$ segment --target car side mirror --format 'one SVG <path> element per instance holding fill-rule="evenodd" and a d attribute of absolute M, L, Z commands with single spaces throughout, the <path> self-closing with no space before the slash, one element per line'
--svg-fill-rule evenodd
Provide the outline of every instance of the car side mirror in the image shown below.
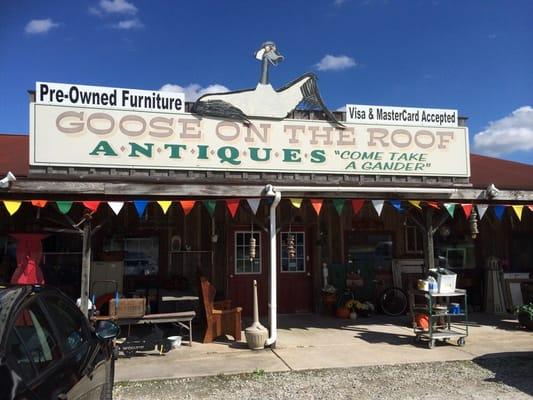
<path fill-rule="evenodd" d="M 105 341 L 114 339 L 119 335 L 120 331 L 120 327 L 115 323 L 107 320 L 103 320 L 98 323 L 95 333 L 98 339 Z"/>

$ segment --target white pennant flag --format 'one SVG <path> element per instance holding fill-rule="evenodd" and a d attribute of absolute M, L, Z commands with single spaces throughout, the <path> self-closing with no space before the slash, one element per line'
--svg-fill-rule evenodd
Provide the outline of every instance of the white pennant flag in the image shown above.
<path fill-rule="evenodd" d="M 112 209 L 116 216 L 117 215 L 118 215 L 123 207 L 124 203 L 125 202 L 121 202 L 111 201 L 109 202 L 108 203 L 109 207 Z"/>
<path fill-rule="evenodd" d="M 247 201 L 255 216 L 255 213 L 256 215 L 260 203 L 260 199 L 247 199 Z"/>
<path fill-rule="evenodd" d="M 384 200 L 372 200 L 372 203 L 375 209 L 379 216 L 380 216 L 383 208 L 384 202 Z"/>
<path fill-rule="evenodd" d="M 477 204 L 476 207 L 478 212 L 479 218 L 479 220 L 481 220 L 486 212 L 489 206 L 486 204 Z"/>

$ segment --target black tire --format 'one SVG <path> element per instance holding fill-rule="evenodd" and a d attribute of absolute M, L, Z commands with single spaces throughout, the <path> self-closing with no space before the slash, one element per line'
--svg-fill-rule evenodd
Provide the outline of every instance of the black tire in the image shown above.
<path fill-rule="evenodd" d="M 406 293 L 401 289 L 394 287 L 392 287 L 387 289 L 382 292 L 379 298 L 379 305 L 383 313 L 390 316 L 396 316 L 403 315 L 407 311 L 408 305 L 408 301 Z"/>
<path fill-rule="evenodd" d="M 465 346 L 466 342 L 464 337 L 462 337 L 458 339 L 457 344 L 461 347 Z"/>

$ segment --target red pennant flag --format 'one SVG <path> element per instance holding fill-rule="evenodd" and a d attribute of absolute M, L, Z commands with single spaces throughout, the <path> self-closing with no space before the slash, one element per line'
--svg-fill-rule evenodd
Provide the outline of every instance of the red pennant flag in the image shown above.
<path fill-rule="evenodd" d="M 527 206 L 532 213 L 533 211 L 533 205 L 529 205 Z"/>
<path fill-rule="evenodd" d="M 99 201 L 83 201 L 82 203 L 85 207 L 94 212 L 96 212 L 101 202 Z"/>
<path fill-rule="evenodd" d="M 229 210 L 232 217 L 233 218 L 234 218 L 236 214 L 240 203 L 240 199 L 228 199 L 227 201 L 226 199 L 226 204 Z"/>
<path fill-rule="evenodd" d="M 464 212 L 467 219 L 469 218 L 472 210 L 472 204 L 466 204 L 462 203 L 461 206 Z"/>
<path fill-rule="evenodd" d="M 36 207 L 40 208 L 44 208 L 46 205 L 48 201 L 46 200 L 31 200 L 31 204 Z"/>
<path fill-rule="evenodd" d="M 323 200 L 321 199 L 310 199 L 312 205 L 317 215 L 319 215 L 323 204 Z"/>
<path fill-rule="evenodd" d="M 363 206 L 364 204 L 364 200 L 360 199 L 354 199 L 350 202 L 352 202 L 352 207 L 355 215 L 357 215 Z"/>
<path fill-rule="evenodd" d="M 432 201 L 427 201 L 426 204 L 431 207 L 436 209 L 440 209 L 440 206 L 438 202 Z"/>
<path fill-rule="evenodd" d="M 190 213 L 194 206 L 196 202 L 195 200 L 181 200 L 180 203 L 185 215 L 187 215 Z"/>

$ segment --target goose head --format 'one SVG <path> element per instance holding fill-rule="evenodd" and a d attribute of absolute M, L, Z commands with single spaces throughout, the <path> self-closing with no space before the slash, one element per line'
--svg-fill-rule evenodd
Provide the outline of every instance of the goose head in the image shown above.
<path fill-rule="evenodd" d="M 270 64 L 275 65 L 284 60 L 284 58 L 278 51 L 275 43 L 271 41 L 267 41 L 262 44 L 260 49 L 256 52 L 255 57 L 259 60 L 267 60 Z"/>

